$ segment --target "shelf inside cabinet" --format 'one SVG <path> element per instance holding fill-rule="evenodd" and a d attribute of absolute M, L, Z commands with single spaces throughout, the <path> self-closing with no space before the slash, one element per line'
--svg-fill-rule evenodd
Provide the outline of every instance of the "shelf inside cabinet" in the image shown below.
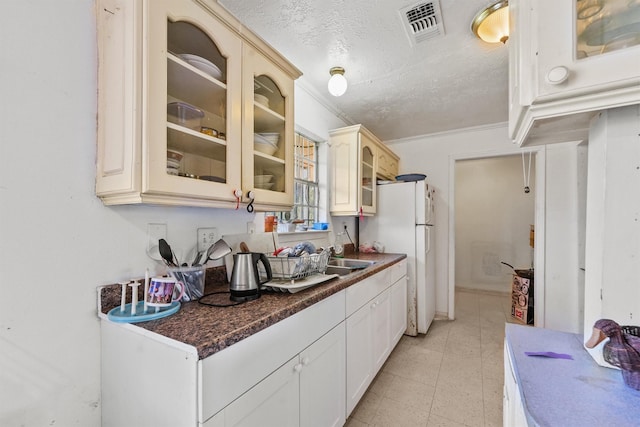
<path fill-rule="evenodd" d="M 168 147 L 173 149 L 216 160 L 224 160 L 226 155 L 226 141 L 208 135 L 167 121 L 167 143 Z"/>
<path fill-rule="evenodd" d="M 285 165 L 285 160 L 259 152 L 254 152 L 254 160 L 256 169 L 260 168 L 271 167 L 279 165 Z"/>
<path fill-rule="evenodd" d="M 285 119 L 283 116 L 256 102 L 254 104 L 254 127 L 256 133 L 263 132 L 278 132 L 282 131 L 284 125 Z"/>
<path fill-rule="evenodd" d="M 167 82 L 169 95 L 199 108 L 220 116 L 224 118 L 224 110 L 226 107 L 226 84 L 217 80 L 168 52 L 167 57 Z"/>

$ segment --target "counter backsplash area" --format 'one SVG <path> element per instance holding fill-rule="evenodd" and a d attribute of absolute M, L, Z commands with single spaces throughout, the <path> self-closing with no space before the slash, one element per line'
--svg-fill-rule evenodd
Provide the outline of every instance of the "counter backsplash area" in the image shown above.
<path fill-rule="evenodd" d="M 115 284 L 98 286 L 97 305 L 98 313 L 106 314 L 113 308 L 120 306 L 121 302 L 121 284 L 117 283 Z M 205 289 L 211 287 L 217 287 L 227 283 L 226 268 L 222 266 L 206 268 L 205 279 Z M 143 301 L 144 287 L 144 278 L 132 278 L 131 281 L 138 281 L 142 285 L 137 287 L 138 295 L 138 301 Z M 132 301 L 132 288 L 127 285 L 126 296 L 126 302 L 129 303 Z"/>

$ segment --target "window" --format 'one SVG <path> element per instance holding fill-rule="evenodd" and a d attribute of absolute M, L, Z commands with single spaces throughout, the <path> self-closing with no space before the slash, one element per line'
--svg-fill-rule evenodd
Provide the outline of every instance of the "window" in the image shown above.
<path fill-rule="evenodd" d="M 275 213 L 279 223 L 285 221 L 302 220 L 304 224 L 311 227 L 314 222 L 318 222 L 319 206 L 318 167 L 318 156 L 317 143 L 300 134 L 296 133 L 295 138 L 294 161 L 294 205 L 291 212 L 285 212 Z"/>

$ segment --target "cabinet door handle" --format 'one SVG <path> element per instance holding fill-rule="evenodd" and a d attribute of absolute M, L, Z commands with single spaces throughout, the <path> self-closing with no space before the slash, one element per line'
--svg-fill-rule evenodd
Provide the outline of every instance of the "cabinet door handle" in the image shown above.
<path fill-rule="evenodd" d="M 299 373 L 302 369 L 303 368 L 302 364 L 299 363 L 294 366 L 294 371 Z"/>
<path fill-rule="evenodd" d="M 555 85 L 561 84 L 567 80 L 569 76 L 569 69 L 564 66 L 558 66 L 550 69 L 546 76 L 547 83 Z"/>

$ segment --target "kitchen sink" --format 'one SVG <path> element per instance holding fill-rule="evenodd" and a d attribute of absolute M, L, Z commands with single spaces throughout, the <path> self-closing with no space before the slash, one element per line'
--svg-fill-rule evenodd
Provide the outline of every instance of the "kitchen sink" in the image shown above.
<path fill-rule="evenodd" d="M 371 265 L 375 264 L 375 261 L 355 259 L 343 258 L 335 258 L 333 257 L 329 259 L 328 264 L 329 266 L 333 266 L 349 268 L 354 269 L 363 269 Z"/>
<path fill-rule="evenodd" d="M 366 268 L 376 263 L 373 261 L 365 260 L 342 258 L 330 258 L 328 262 L 327 267 L 325 274 L 337 274 L 343 276 Z"/>

